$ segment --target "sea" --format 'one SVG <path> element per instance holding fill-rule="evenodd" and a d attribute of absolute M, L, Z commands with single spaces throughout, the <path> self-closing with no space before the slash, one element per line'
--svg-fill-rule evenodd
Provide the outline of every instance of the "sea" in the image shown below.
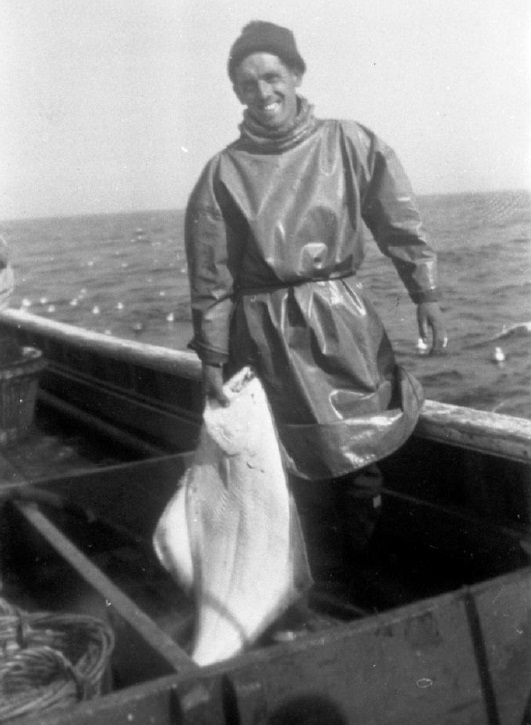
<path fill-rule="evenodd" d="M 446 355 L 432 357 L 419 350 L 416 311 L 389 260 L 380 253 L 372 238 L 367 240 L 367 255 L 360 277 L 383 318 L 401 364 L 421 381 L 428 399 L 531 419 L 531 194 L 526 191 L 497 192 L 420 196 L 418 200 L 426 229 L 438 253 L 442 296 L 441 305 L 450 339 Z M 183 239 L 184 210 L 175 209 L 128 213 L 0 221 L 0 233 L 8 243 L 16 276 L 16 289 L 9 305 L 42 316 L 106 334 L 184 350 L 192 335 L 186 260 Z"/>

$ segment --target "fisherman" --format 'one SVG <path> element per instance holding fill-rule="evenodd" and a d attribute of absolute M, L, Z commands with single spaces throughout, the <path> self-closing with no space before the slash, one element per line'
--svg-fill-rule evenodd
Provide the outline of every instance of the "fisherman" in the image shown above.
<path fill-rule="evenodd" d="M 208 162 L 188 201 L 185 232 L 190 278 L 194 332 L 192 344 L 202 362 L 204 392 L 224 405 L 228 404 L 222 388 L 225 379 L 245 365 L 253 365 L 261 378 L 273 412 L 287 468 L 297 484 L 314 482 L 317 491 L 333 487 L 354 551 L 364 548 L 378 519 L 382 478 L 375 463 L 400 447 L 414 429 L 423 399 L 420 384 L 397 364 L 384 327 L 356 274 L 364 259 L 364 224 L 368 227 L 381 251 L 390 258 L 416 307 L 420 336 L 437 354 L 448 342 L 438 302 L 436 257 L 423 228 L 410 184 L 394 152 L 370 130 L 356 122 L 317 119 L 309 102 L 298 93 L 306 68 L 291 30 L 269 22 L 254 21 L 245 26 L 229 52 L 228 73 L 237 98 L 245 108 L 238 138 Z"/>

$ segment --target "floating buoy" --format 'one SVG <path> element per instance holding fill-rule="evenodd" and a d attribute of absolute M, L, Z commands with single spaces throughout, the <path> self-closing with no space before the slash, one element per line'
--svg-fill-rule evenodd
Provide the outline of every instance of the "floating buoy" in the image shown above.
<path fill-rule="evenodd" d="M 100 310 L 99 306 L 94 306 L 92 310 L 92 312 L 94 315 L 98 315 L 100 314 Z"/>
<path fill-rule="evenodd" d="M 169 322 L 174 322 L 175 317 L 173 311 L 166 316 L 166 320 Z"/>
<path fill-rule="evenodd" d="M 492 356 L 492 358 L 494 362 L 501 363 L 505 361 L 506 357 L 504 352 L 501 347 L 496 347 Z"/>

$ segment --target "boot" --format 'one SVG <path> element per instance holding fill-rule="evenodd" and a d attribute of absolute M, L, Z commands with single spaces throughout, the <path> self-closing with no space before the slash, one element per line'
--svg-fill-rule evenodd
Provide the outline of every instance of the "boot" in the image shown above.
<path fill-rule="evenodd" d="M 338 486 L 344 480 L 339 501 L 340 508 L 338 513 L 341 519 L 345 541 L 350 554 L 356 556 L 367 551 L 376 527 L 381 515 L 383 478 L 377 465 L 373 464 L 352 475 L 343 479 L 338 479 Z"/>

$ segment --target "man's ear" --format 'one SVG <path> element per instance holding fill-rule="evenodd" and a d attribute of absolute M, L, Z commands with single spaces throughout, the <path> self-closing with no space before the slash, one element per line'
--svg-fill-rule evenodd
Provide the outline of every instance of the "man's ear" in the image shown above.
<path fill-rule="evenodd" d="M 239 102 L 243 105 L 245 105 L 245 104 L 241 97 L 237 88 L 237 86 L 234 82 L 232 85 L 232 88 Z"/>
<path fill-rule="evenodd" d="M 298 71 L 292 71 L 292 74 L 294 78 L 294 81 L 295 87 L 299 87 L 302 83 L 303 78 L 303 74 Z"/>

